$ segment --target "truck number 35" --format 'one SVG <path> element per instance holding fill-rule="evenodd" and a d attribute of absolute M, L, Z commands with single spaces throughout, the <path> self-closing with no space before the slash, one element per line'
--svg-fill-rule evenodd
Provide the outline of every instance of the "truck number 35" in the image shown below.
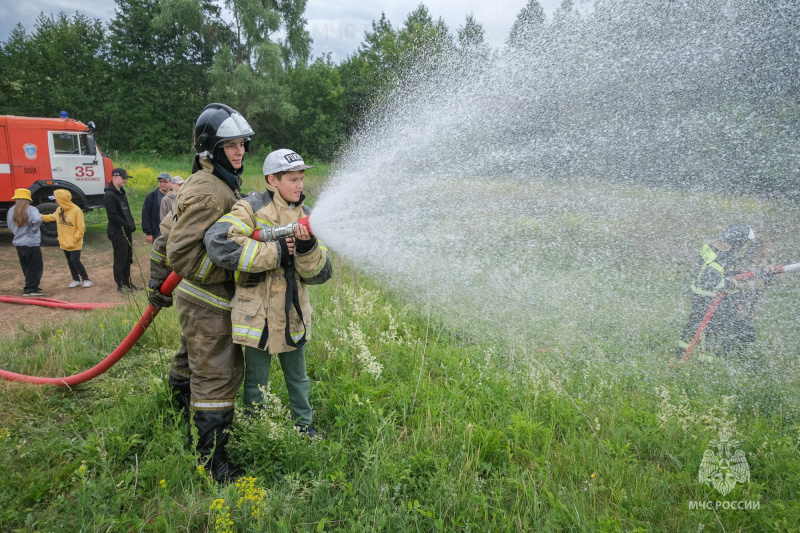
<path fill-rule="evenodd" d="M 75 167 L 75 177 L 94 177 L 94 170 L 93 166 L 79 166 Z"/>

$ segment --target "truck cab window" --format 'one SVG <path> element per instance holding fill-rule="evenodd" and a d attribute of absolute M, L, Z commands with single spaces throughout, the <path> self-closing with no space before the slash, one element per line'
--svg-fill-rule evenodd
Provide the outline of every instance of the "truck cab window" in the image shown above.
<path fill-rule="evenodd" d="M 78 142 L 78 134 L 62 133 L 53 133 L 52 135 L 54 151 L 55 154 L 80 154 Z"/>

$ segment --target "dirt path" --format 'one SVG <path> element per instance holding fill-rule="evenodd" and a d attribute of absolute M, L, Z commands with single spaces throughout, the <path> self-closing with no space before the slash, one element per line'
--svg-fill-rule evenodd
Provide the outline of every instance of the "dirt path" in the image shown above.
<path fill-rule="evenodd" d="M 113 277 L 111 244 L 106 235 L 105 225 L 95 225 L 87 228 L 81 259 L 94 286 L 87 288 L 67 288 L 72 280 L 63 251 L 57 247 L 42 247 L 44 266 L 44 273 L 40 287 L 45 291 L 45 297 L 69 302 L 108 303 L 125 303 L 125 295 L 117 292 Z M 6 338 L 19 332 L 21 323 L 29 329 L 38 327 L 45 322 L 56 324 L 69 318 L 71 313 L 82 313 L 83 311 L 56 309 L 33 305 L 15 304 L 0 302 L 0 338 Z M 12 243 L 13 234 L 6 228 L 0 228 L 0 295 L 21 297 L 24 279 L 15 248 Z M 135 257 L 131 275 L 137 285 L 142 285 L 149 276 L 149 255 L 152 245 L 145 242 L 144 234 L 139 229 L 133 236 Z M 141 275 L 137 264 L 137 257 L 142 270 Z"/>

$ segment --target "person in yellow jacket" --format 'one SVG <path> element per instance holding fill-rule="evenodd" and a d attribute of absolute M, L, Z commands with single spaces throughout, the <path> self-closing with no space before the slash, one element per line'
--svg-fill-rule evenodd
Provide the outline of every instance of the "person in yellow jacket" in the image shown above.
<path fill-rule="evenodd" d="M 84 217 L 82 209 L 73 203 L 71 193 L 63 189 L 56 189 L 54 193 L 55 201 L 59 206 L 53 214 L 42 214 L 43 223 L 56 221 L 57 225 L 58 239 L 60 248 L 64 251 L 73 281 L 68 286 L 69 288 L 84 287 L 90 287 L 94 284 L 89 278 L 85 268 L 80 259 L 85 229 Z"/>
<path fill-rule="evenodd" d="M 255 240 L 255 230 L 296 222 L 311 212 L 304 204 L 303 185 L 304 170 L 310 168 L 297 153 L 286 148 L 269 153 L 263 165 L 267 191 L 250 195 L 235 203 L 232 209 L 207 231 L 204 240 L 209 256 L 215 264 L 235 272 L 236 290 L 231 303 L 231 318 L 234 343 L 245 346 L 244 405 L 249 408 L 264 401 L 259 386 L 266 387 L 269 379 L 271 354 L 278 354 L 283 372 L 295 424 L 300 432 L 310 437 L 319 436 L 312 424 L 312 411 L 309 399 L 309 379 L 306 373 L 305 344 L 310 335 L 311 315 L 308 285 L 325 283 L 332 275 L 331 261 L 326 249 L 304 226 L 297 224 L 294 238 L 286 237 L 273 241 Z"/>

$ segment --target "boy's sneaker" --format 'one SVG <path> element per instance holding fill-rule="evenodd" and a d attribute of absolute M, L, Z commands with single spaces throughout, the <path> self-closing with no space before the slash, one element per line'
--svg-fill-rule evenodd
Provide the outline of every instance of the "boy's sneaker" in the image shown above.
<path fill-rule="evenodd" d="M 83 287 L 86 288 L 90 287 L 94 284 L 88 279 L 83 281 Z"/>
<path fill-rule="evenodd" d="M 23 297 L 41 297 L 45 295 L 44 291 L 40 289 L 35 290 L 27 293 L 23 293 Z"/>
<path fill-rule="evenodd" d="M 80 286 L 81 285 L 81 281 L 77 280 L 73 280 L 68 286 L 70 288 L 75 288 Z"/>

